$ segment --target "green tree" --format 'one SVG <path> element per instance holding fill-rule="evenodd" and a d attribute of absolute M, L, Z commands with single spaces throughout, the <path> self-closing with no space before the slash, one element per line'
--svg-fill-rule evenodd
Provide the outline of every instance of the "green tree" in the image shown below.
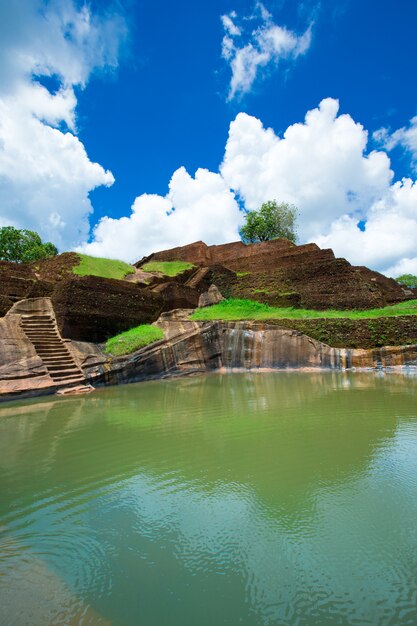
<path fill-rule="evenodd" d="M 398 283 L 404 286 L 411 288 L 417 288 L 417 276 L 410 274 L 403 274 L 395 279 Z"/>
<path fill-rule="evenodd" d="M 296 221 L 298 214 L 298 209 L 293 205 L 284 202 L 278 203 L 275 199 L 262 204 L 259 210 L 255 211 L 249 211 L 246 215 L 246 221 L 244 225 L 240 230 L 240 235 L 243 242 L 248 243 L 267 241 L 275 238 L 282 237 L 294 242 L 297 240 L 296 227 Z"/>
<path fill-rule="evenodd" d="M 0 260 L 3 260 L 22 263 L 27 263 L 41 259 L 52 257 L 59 253 L 57 249 L 51 242 L 43 243 L 40 237 L 36 232 L 28 230 L 20 230 L 10 226 L 0 228 Z"/>

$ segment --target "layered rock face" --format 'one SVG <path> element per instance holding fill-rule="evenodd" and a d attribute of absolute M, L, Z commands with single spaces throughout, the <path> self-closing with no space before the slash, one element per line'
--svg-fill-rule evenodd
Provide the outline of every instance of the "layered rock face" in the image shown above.
<path fill-rule="evenodd" d="M 278 306 L 298 306 L 317 309 L 335 308 L 340 309 L 360 309 L 380 307 L 412 297 L 393 280 L 367 268 L 351 266 L 345 259 L 336 259 L 331 249 L 320 249 L 315 243 L 298 246 L 285 239 L 278 239 L 256 244 L 246 245 L 240 242 L 216 246 L 208 246 L 201 241 L 185 246 L 156 253 L 137 263 L 138 267 L 148 260 L 165 261 L 181 260 L 202 266 L 223 266 L 235 273 L 223 282 L 222 287 L 213 279 L 224 295 L 251 299 Z"/>
<path fill-rule="evenodd" d="M 129 356 L 110 359 L 105 363 L 85 364 L 84 370 L 89 381 L 94 385 L 118 384 L 150 379 L 226 370 L 265 370 L 327 368 L 331 369 L 358 368 L 375 368 L 408 365 L 417 366 L 417 345 L 379 348 L 369 350 L 334 348 L 314 340 L 298 331 L 279 328 L 273 325 L 248 322 L 191 322 L 179 316 L 179 320 L 171 316 L 161 317 L 157 324 L 164 330 L 167 339 L 144 348 Z M 84 355 L 89 352 L 84 345 Z"/>

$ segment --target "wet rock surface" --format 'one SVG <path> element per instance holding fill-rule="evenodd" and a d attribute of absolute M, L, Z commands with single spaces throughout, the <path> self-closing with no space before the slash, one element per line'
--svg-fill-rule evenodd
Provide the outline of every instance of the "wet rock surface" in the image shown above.
<path fill-rule="evenodd" d="M 417 345 L 362 349 L 335 348 L 315 340 L 297 330 L 280 328 L 266 323 L 244 322 L 190 322 L 186 312 L 181 320 L 181 311 L 170 318 L 160 319 L 157 323 L 164 331 L 166 339 L 124 357 L 110 358 L 103 364 L 85 368 L 86 378 L 94 385 L 119 384 L 149 379 L 188 375 L 219 370 L 265 370 L 325 368 L 335 369 L 356 368 L 376 368 L 406 366 L 417 366 Z"/>

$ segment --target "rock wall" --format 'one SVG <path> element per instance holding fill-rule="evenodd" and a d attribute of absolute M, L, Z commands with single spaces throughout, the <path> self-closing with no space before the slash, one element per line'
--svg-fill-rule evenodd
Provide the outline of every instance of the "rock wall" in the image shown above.
<path fill-rule="evenodd" d="M 51 298 L 56 314 L 59 329 L 63 337 L 79 341 L 102 342 L 108 338 L 138 325 L 155 321 L 164 308 L 164 300 L 162 296 L 145 289 L 136 284 L 125 281 L 88 276 L 62 281 L 57 284 Z"/>
<path fill-rule="evenodd" d="M 279 319 L 267 321 L 271 327 L 294 329 L 310 337 L 333 347 L 346 348 L 363 348 L 368 349 L 386 346 L 397 346 L 413 344 L 417 344 L 417 316 L 411 315 L 361 319 L 337 318 L 299 319 Z"/>
<path fill-rule="evenodd" d="M 329 308 L 344 309 L 361 309 L 381 307 L 391 303 L 402 301 L 413 296 L 411 292 L 407 292 L 393 280 L 363 267 L 354 267 L 344 259 L 336 259 L 331 249 L 321 249 L 314 243 L 297 246 L 285 239 L 276 239 L 271 241 L 248 245 L 238 242 L 216 246 L 208 246 L 201 241 L 185 246 L 156 253 L 137 263 L 138 267 L 148 260 L 170 261 L 181 260 L 202 266 L 222 266 L 234 272 L 234 276 L 227 276 L 222 289 L 216 280 L 212 280 L 221 290 L 223 295 L 256 300 L 275 306 L 298 306 L 321 310 Z"/>
<path fill-rule="evenodd" d="M 368 350 L 335 348 L 314 340 L 296 330 L 278 328 L 273 325 L 250 322 L 193 322 L 177 316 L 161 316 L 157 324 L 163 329 L 167 338 L 125 357 L 110 358 L 104 363 L 96 363 L 90 366 L 85 362 L 84 371 L 89 382 L 94 385 L 118 384 L 150 379 L 194 374 L 226 369 L 265 370 L 316 368 L 342 369 L 349 368 L 375 368 L 417 365 L 417 345 L 377 348 Z M 84 350 L 87 355 L 88 349 L 85 344 Z"/>

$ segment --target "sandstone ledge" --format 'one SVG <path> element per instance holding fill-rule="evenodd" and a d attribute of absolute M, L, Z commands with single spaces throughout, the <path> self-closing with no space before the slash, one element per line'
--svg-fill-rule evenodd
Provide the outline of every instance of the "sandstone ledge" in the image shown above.
<path fill-rule="evenodd" d="M 242 322 L 193 322 L 184 320 L 158 321 L 163 328 L 168 338 L 141 349 L 125 357 L 109 358 L 99 363 L 97 359 L 97 347 L 92 345 L 97 361 L 91 367 L 86 361 L 83 368 L 88 382 L 95 386 L 126 383 L 144 380 L 164 378 L 216 371 L 243 370 L 250 371 L 312 369 L 316 368 L 337 370 L 348 369 L 375 369 L 417 366 L 417 345 L 394 346 L 369 349 L 352 349 L 331 347 L 296 330 L 279 328 L 268 323 Z M 84 355 L 88 354 L 88 344 L 83 344 Z"/>

